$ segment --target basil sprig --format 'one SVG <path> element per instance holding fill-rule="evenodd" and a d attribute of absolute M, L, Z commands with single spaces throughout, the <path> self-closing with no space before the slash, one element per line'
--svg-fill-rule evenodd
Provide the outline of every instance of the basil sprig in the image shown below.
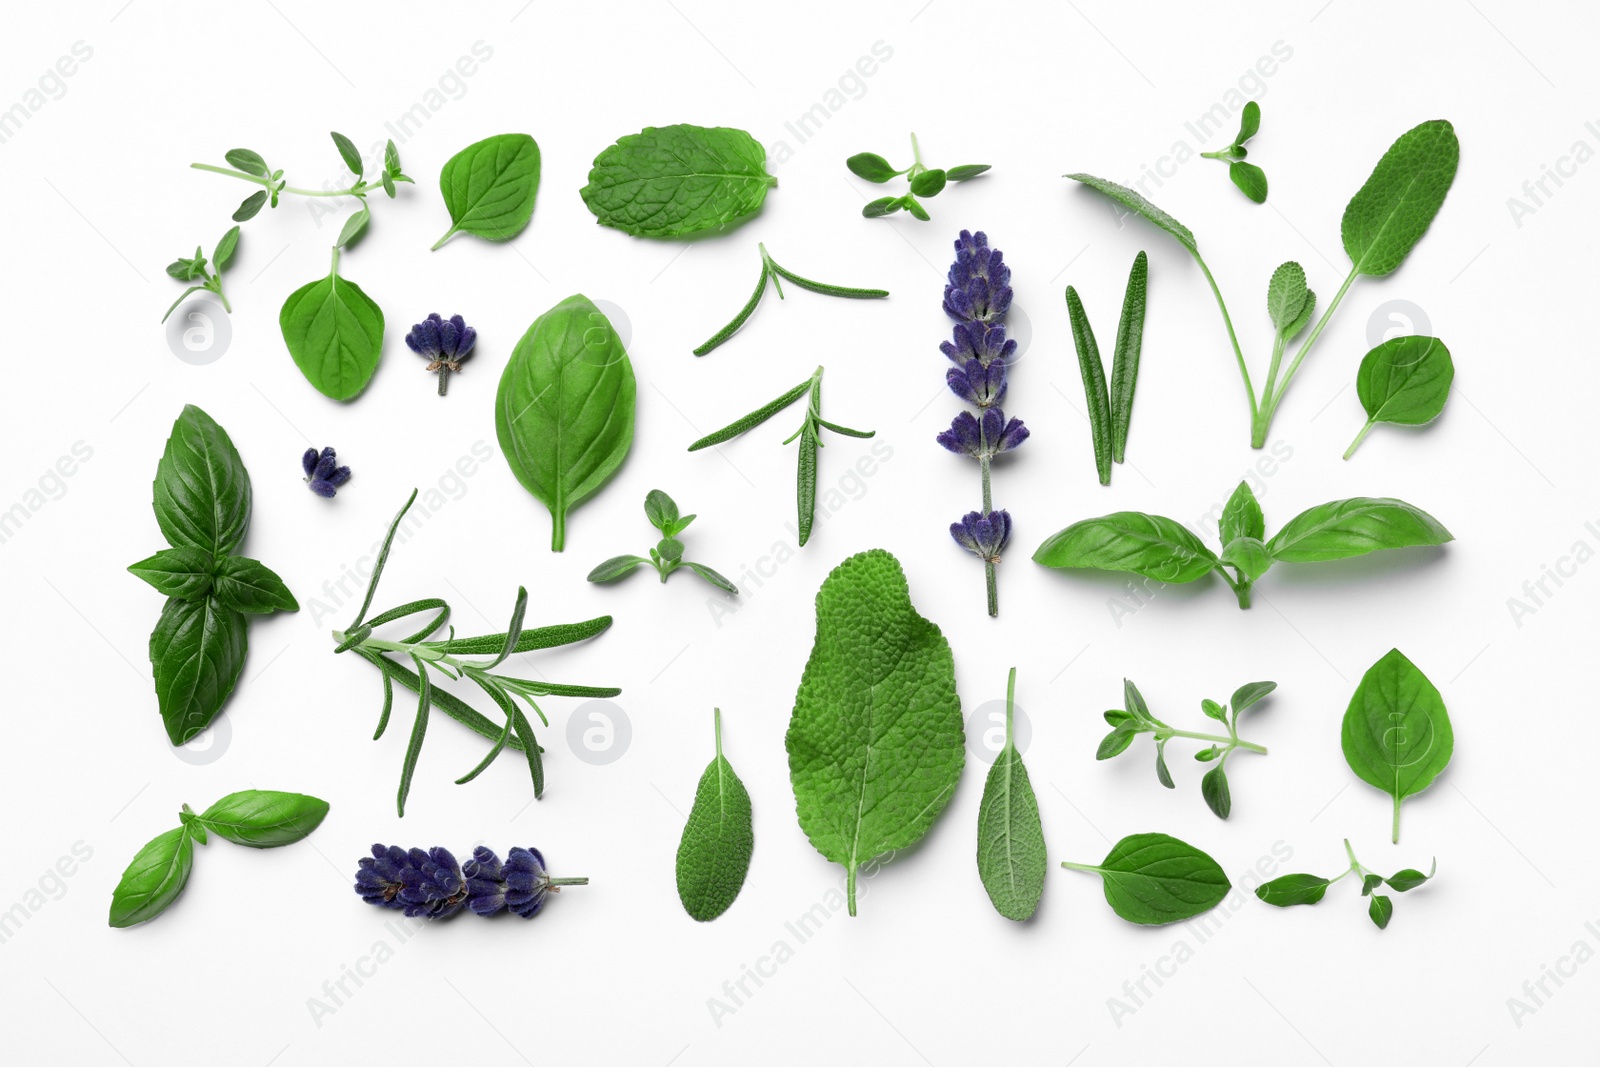
<path fill-rule="evenodd" d="M 169 598 L 148 643 L 160 713 L 172 745 L 182 745 L 209 726 L 235 687 L 247 654 L 248 615 L 299 610 L 294 596 L 276 574 L 258 561 L 236 554 L 249 526 L 252 496 L 248 472 L 225 430 L 200 408 L 188 404 L 176 421 L 157 469 L 153 490 L 155 516 L 169 547 L 127 568 Z"/>

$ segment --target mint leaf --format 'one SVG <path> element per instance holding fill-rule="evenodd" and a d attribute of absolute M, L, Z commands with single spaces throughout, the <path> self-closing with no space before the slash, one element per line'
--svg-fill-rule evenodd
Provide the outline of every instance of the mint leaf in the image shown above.
<path fill-rule="evenodd" d="M 1064 868 L 1101 874 L 1106 900 L 1116 914 L 1128 921 L 1145 925 L 1160 925 L 1192 918 L 1218 905 L 1232 888 L 1227 876 L 1209 855 L 1182 841 L 1159 832 L 1129 835 L 1117 843 L 1099 866 L 1063 862 Z"/>
<path fill-rule="evenodd" d="M 1453 751 L 1453 729 L 1440 693 L 1430 680 L 1398 649 L 1392 649 L 1365 673 L 1347 708 L 1342 724 L 1341 745 L 1348 764 L 1359 779 L 1389 794 L 1393 799 L 1392 840 L 1398 842 L 1401 801 L 1427 788 L 1448 763 Z"/>
<path fill-rule="evenodd" d="M 697 787 L 696 798 L 681 839 L 676 862 L 677 887 L 681 902 L 691 918 L 705 923 L 721 915 L 734 902 L 746 879 L 753 849 L 752 809 L 749 794 L 722 752 L 720 709 L 715 709 L 716 756 L 704 772 Z"/>
<path fill-rule="evenodd" d="M 440 187 L 453 225 L 432 247 L 436 250 L 458 232 L 467 232 L 495 242 L 509 240 L 527 226 L 533 212 L 541 174 L 541 149 L 530 135 L 517 133 L 493 136 L 468 146 L 450 159 L 440 173 Z"/>
<path fill-rule="evenodd" d="M 817 634 L 797 695 L 785 742 L 801 828 L 823 856 L 846 867 L 849 912 L 855 915 L 857 872 L 879 855 L 913 845 L 928 831 L 954 792 L 964 761 L 963 727 L 950 646 L 937 627 L 914 610 L 901 564 L 887 551 L 876 549 L 850 557 L 832 571 L 817 594 Z"/>
<path fill-rule="evenodd" d="M 581 195 L 600 223 L 636 236 L 663 238 L 721 229 L 758 212 L 777 179 L 766 173 L 766 150 L 744 130 L 682 124 L 664 127 L 647 127 L 638 134 L 626 135 L 597 155 Z"/>

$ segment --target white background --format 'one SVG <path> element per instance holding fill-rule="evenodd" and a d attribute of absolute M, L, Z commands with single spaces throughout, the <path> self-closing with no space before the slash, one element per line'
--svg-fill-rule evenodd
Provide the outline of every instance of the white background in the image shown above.
<path fill-rule="evenodd" d="M 0 945 L 0 994 L 9 1056 L 22 1062 L 295 1064 L 450 1055 L 542 1063 L 1133 1063 L 1181 1053 L 1192 1062 L 1505 1064 L 1590 1060 L 1600 971 L 1599 951 L 1592 694 L 1596 567 L 1581 565 L 1517 623 L 1507 602 L 1581 543 L 1600 548 L 1591 469 L 1596 363 L 1581 324 L 1593 305 L 1597 168 L 1579 164 L 1535 203 L 1522 189 L 1582 142 L 1595 153 L 1594 13 L 1578 3 L 1026 4 L 497 3 L 447 15 L 436 5 L 109 2 L 15 11 L 1 106 L 40 104 L 1 147 L 9 360 L 1 505 L 30 515 L 1 547 L 8 659 L 0 906 L 26 915 Z M 1294 257 L 1326 300 L 1346 274 L 1339 214 L 1393 138 L 1423 119 L 1450 118 L 1462 141 L 1461 170 L 1435 225 L 1398 273 L 1357 282 L 1280 410 L 1261 492 L 1270 530 L 1325 499 L 1392 494 L 1429 509 L 1458 535 L 1448 548 L 1272 571 L 1246 613 L 1219 582 L 1163 590 L 1138 613 L 1114 620 L 1118 580 L 1043 571 L 1028 555 L 1067 522 L 1123 508 L 1198 520 L 1267 454 L 1249 450 L 1244 394 L 1200 272 L 1171 239 L 1060 176 L 1081 169 L 1129 182 L 1193 135 L 1184 125 L 1241 87 L 1265 109 L 1251 153 L 1272 181 L 1268 205 L 1250 205 L 1211 160 L 1171 165 L 1152 197 L 1193 229 L 1228 298 L 1258 379 L 1270 346 L 1262 296 L 1272 267 Z M 835 915 L 803 944 L 785 927 L 842 884 L 797 828 L 782 742 L 824 575 L 849 554 L 876 545 L 903 560 L 915 604 L 952 640 L 964 710 L 998 699 L 1014 664 L 1052 866 L 1039 915 L 1020 927 L 994 914 L 973 865 L 984 762 L 974 759 L 934 832 L 865 886 L 858 919 Z M 392 805 L 408 720 L 373 744 L 381 684 L 368 664 L 331 656 L 328 632 L 353 610 L 337 583 L 415 486 L 445 501 L 391 561 L 378 604 L 444 595 L 464 632 L 493 631 L 524 582 L 536 624 L 615 614 L 614 629 L 590 644 L 523 658 L 522 667 L 562 681 L 620 685 L 632 743 L 608 765 L 580 762 L 564 739 L 576 701 L 551 700 L 545 800 L 513 757 L 461 788 L 483 740 L 436 716 L 403 822 Z M 148 490 L 169 427 L 185 402 L 199 403 L 228 429 L 253 476 L 256 512 L 245 550 L 285 576 L 303 610 L 253 623 L 245 679 L 206 740 L 177 757 L 157 716 L 144 644 L 162 601 L 122 568 L 161 547 Z M 209 250 L 249 186 L 187 168 L 249 145 L 308 187 L 345 180 L 328 129 L 368 146 L 419 102 L 430 116 L 400 146 L 416 186 L 374 204 L 374 225 L 344 268 L 386 311 L 385 358 L 364 396 L 340 406 L 312 390 L 286 355 L 275 320 L 285 295 L 323 272 L 338 222 L 293 199 L 249 223 L 230 274 L 232 345 L 207 367 L 175 359 L 156 320 L 179 289 L 161 268 L 200 241 Z M 570 518 L 567 552 L 549 553 L 549 516 L 514 480 L 495 443 L 491 399 L 510 349 L 536 315 L 575 291 L 624 309 L 639 386 L 636 441 L 620 476 Z M 983 228 L 1005 253 L 1032 333 L 1006 404 L 1034 436 L 995 476 L 995 498 L 1016 520 L 996 622 L 984 616 L 981 566 L 950 543 L 945 526 L 977 502 L 977 471 L 932 443 L 959 404 L 943 390 L 941 286 L 956 231 Z M 622 133 L 681 121 L 746 128 L 782 159 L 763 214 L 732 234 L 689 244 L 640 240 L 595 225 L 578 195 L 592 157 Z M 1096 881 L 1054 863 L 1097 860 L 1122 835 L 1155 829 L 1193 841 L 1248 889 L 1254 867 L 1336 873 L 1347 835 L 1369 867 L 1440 866 L 1379 933 L 1349 881 L 1317 907 L 1278 911 L 1240 894 L 1205 943 L 1193 927 L 1135 928 L 1109 913 Z M 411 846 L 538 845 L 557 874 L 591 876 L 532 924 L 461 917 L 401 941 L 349 888 L 356 860 L 374 840 Z M 326 797 L 332 814 L 306 843 L 264 853 L 212 841 L 178 905 L 146 927 L 111 931 L 104 917 L 122 867 L 177 811 L 253 785 Z M 1389 799 L 1353 778 L 1337 744 L 1341 713 L 1364 669 L 1397 645 L 1443 690 L 1457 733 L 1455 761 L 1429 791 L 1406 804 L 1401 845 L 1388 843 Z M 1198 700 L 1265 677 L 1282 688 L 1246 725 L 1273 754 L 1233 759 L 1234 817 L 1219 822 L 1199 798 L 1199 768 L 1174 744 L 1175 793 L 1154 781 L 1148 740 L 1113 764 L 1092 757 L 1125 674 L 1169 721 L 1195 724 Z M 730 912 L 709 926 L 689 921 L 674 894 L 673 858 L 696 780 L 711 754 L 711 706 L 724 709 L 726 752 L 753 794 L 757 845 L 747 885 Z M 1129 261 L 1150 252 L 1150 309 L 1127 465 L 1097 486 L 1061 290 L 1079 288 L 1108 355 Z M 687 445 L 826 364 L 826 415 L 876 430 L 892 454 L 865 480 L 849 474 L 873 443 L 833 439 L 822 455 L 817 533 L 757 586 L 745 573 L 791 539 L 792 414 L 711 455 Z M 1455 353 L 1458 386 L 1442 420 L 1420 433 L 1379 427 L 1348 464 L 1338 457 L 1363 420 L 1351 383 L 1371 332 L 1416 327 L 1415 306 Z M 464 144 L 507 130 L 534 134 L 545 165 L 533 224 L 509 246 L 460 237 L 429 253 L 447 223 L 436 175 Z M 745 587 L 737 613 L 715 619 L 709 589 L 689 574 L 599 588 L 582 579 L 598 560 L 652 543 L 639 502 L 657 486 L 700 515 L 687 550 Z M 842 166 L 861 149 L 903 160 L 914 128 L 931 164 L 993 163 L 992 174 L 929 202 L 933 223 L 859 218 L 869 187 Z M 892 289 L 883 303 L 773 294 L 736 339 L 702 361 L 689 351 L 737 310 L 755 280 L 758 239 L 788 268 L 830 282 Z M 463 313 L 481 332 L 476 354 L 442 401 L 402 335 L 433 310 Z M 356 476 L 332 503 L 305 491 L 297 456 L 331 443 Z M 68 79 L 38 81 L 81 40 L 93 53 Z M 805 142 L 786 127 L 818 103 L 839 105 Z M 78 442 L 93 454 L 63 479 L 48 475 Z M 481 441 L 490 454 L 466 479 L 450 473 Z M 477 42 L 491 53 L 468 78 L 452 73 Z M 875 47 L 891 54 L 865 79 L 846 76 Z"/>

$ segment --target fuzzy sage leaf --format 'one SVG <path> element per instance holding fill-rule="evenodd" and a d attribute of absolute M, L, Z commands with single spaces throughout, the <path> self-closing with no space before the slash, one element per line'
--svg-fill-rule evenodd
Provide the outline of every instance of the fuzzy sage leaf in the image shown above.
<path fill-rule="evenodd" d="M 714 710 L 716 755 L 699 780 L 695 800 L 681 838 L 676 860 L 676 878 L 679 897 L 687 913 L 699 923 L 715 919 L 730 907 L 738 895 L 747 876 L 753 849 L 752 807 L 748 792 L 722 752 L 720 708 Z"/>
<path fill-rule="evenodd" d="M 1031 918 L 1040 903 L 1047 866 L 1047 854 L 1037 802 L 1026 767 L 1014 743 L 1013 722 L 1016 670 L 1013 666 L 1008 677 L 1006 705 L 1005 743 L 990 769 L 979 807 L 977 861 L 980 877 L 994 907 L 1002 916 L 1020 922 Z"/>

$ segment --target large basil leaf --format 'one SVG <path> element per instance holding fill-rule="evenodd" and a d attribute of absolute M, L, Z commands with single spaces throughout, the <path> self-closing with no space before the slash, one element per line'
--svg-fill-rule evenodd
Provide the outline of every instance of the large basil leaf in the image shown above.
<path fill-rule="evenodd" d="M 269 614 L 280 611 L 298 611 L 298 605 L 293 595 L 277 574 L 256 560 L 238 555 L 223 560 L 216 570 L 213 594 L 222 604 L 236 611 L 252 614 Z"/>
<path fill-rule="evenodd" d="M 1347 763 L 1360 779 L 1391 795 L 1393 802 L 1392 838 L 1398 843 L 1401 802 L 1405 797 L 1423 791 L 1447 765 L 1453 752 L 1453 729 L 1439 690 L 1399 649 L 1392 649 L 1365 673 L 1343 718 L 1341 741 Z"/>
<path fill-rule="evenodd" d="M 166 909 L 181 893 L 191 872 L 193 861 L 193 843 L 186 828 L 181 827 L 161 834 L 143 847 L 126 869 L 114 891 L 109 917 L 109 926 L 124 928 L 152 919 Z"/>
<path fill-rule="evenodd" d="M 348 400 L 359 394 L 369 382 L 380 360 L 385 321 L 381 309 L 359 286 L 339 276 L 337 270 L 339 254 L 335 248 L 331 273 L 292 292 L 280 311 L 280 331 L 295 362 L 308 381 L 323 394 L 335 400 Z"/>
<path fill-rule="evenodd" d="M 1034 561 L 1053 568 L 1085 568 L 1136 573 L 1168 583 L 1187 583 L 1203 577 L 1217 567 L 1217 557 L 1181 523 L 1166 517 L 1136 512 L 1118 512 L 1107 516 L 1080 521 L 1051 536 L 1033 554 Z"/>
<path fill-rule="evenodd" d="M 496 399 L 496 426 L 499 443 L 520 483 L 549 508 L 553 519 L 552 551 L 563 550 L 567 513 L 598 491 L 623 463 L 633 440 L 636 384 L 631 362 L 608 319 L 586 296 L 572 295 L 536 319 L 514 349 L 501 378 Z"/>
<path fill-rule="evenodd" d="M 682 124 L 664 127 L 648 127 L 638 134 L 624 136 L 597 155 L 581 195 L 600 223 L 637 236 L 670 237 L 723 228 L 758 211 L 777 180 L 766 172 L 766 155 L 763 146 L 743 130 Z"/>
<path fill-rule="evenodd" d="M 187 404 L 174 424 L 159 463 L 153 489 L 154 511 L 161 530 L 171 547 L 196 549 L 216 559 L 232 553 L 242 541 L 250 520 L 252 496 L 249 476 L 239 455 L 225 430 L 200 408 Z"/>
<path fill-rule="evenodd" d="M 846 559 L 824 581 L 816 599 L 816 638 L 802 677 L 785 739 L 801 830 L 824 857 L 846 867 L 848 913 L 856 914 L 857 872 L 880 855 L 914 845 L 929 830 L 954 793 L 965 759 L 963 725 L 950 646 L 936 625 L 919 615 L 910 601 L 906 577 L 895 557 L 882 550 L 871 550 Z"/>
<path fill-rule="evenodd" d="M 328 803 L 315 797 L 296 793 L 252 789 L 233 793 L 220 799 L 200 814 L 199 820 L 206 828 L 235 843 L 260 848 L 278 847 L 298 841 L 307 836 L 321 824 L 329 809 Z"/>
<path fill-rule="evenodd" d="M 1146 925 L 1159 925 L 1188 919 L 1214 908 L 1232 888 L 1228 878 L 1213 858 L 1191 845 L 1159 832 L 1129 835 L 1118 842 L 1099 865 L 1063 863 L 1063 867 L 1102 875 L 1105 898 L 1116 914 L 1130 922 Z"/>
<path fill-rule="evenodd" d="M 1398 138 L 1380 160 L 1371 175 L 1348 204 L 1341 222 L 1342 241 L 1356 273 L 1382 277 L 1397 268 L 1424 234 L 1441 207 L 1456 174 L 1460 148 L 1451 123 L 1442 119 L 1421 123 Z"/>
<path fill-rule="evenodd" d="M 1360 497 L 1326 503 L 1302 512 L 1276 533 L 1267 544 L 1268 553 L 1277 561 L 1300 562 L 1335 560 L 1386 549 L 1438 545 L 1453 540 L 1453 535 L 1427 512 L 1397 499 Z"/>
<path fill-rule="evenodd" d="M 212 560 L 209 554 L 197 548 L 168 548 L 129 566 L 129 572 L 142 579 L 166 596 L 187 600 L 195 600 L 207 593 L 212 585 Z"/>
<path fill-rule="evenodd" d="M 453 226 L 432 247 L 437 250 L 457 232 L 471 233 L 491 241 L 506 241 L 517 235 L 530 221 L 540 181 L 541 157 L 537 142 L 528 134 L 502 134 L 474 143 L 453 156 L 441 171 L 440 186 Z"/>
<path fill-rule="evenodd" d="M 183 745 L 208 726 L 224 704 L 240 677 L 246 656 L 247 617 L 208 596 L 197 602 L 169 598 L 150 638 L 149 651 L 160 712 L 172 745 Z"/>

